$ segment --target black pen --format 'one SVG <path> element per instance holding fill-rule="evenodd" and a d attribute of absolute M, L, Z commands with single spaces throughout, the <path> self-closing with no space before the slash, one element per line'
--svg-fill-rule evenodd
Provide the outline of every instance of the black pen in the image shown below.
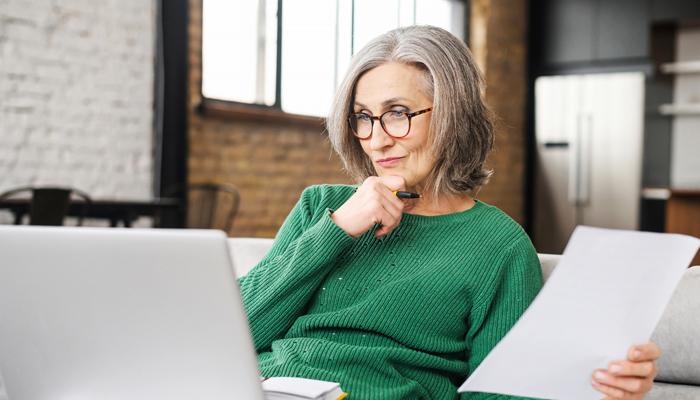
<path fill-rule="evenodd" d="M 406 199 L 410 199 L 421 198 L 421 195 L 409 192 L 403 191 L 391 191 L 399 198 Z M 356 191 L 360 188 L 359 186 L 354 190 Z"/>

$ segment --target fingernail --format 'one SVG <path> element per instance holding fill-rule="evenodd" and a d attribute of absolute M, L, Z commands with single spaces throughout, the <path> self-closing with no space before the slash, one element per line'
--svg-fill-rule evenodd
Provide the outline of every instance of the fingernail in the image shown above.
<path fill-rule="evenodd" d="M 610 366 L 609 371 L 614 373 L 618 373 L 622 371 L 622 367 L 621 366 L 617 364 L 614 364 Z"/>
<path fill-rule="evenodd" d="M 642 356 L 642 352 L 640 350 L 636 350 L 633 355 L 634 359 L 640 359 Z"/>
<path fill-rule="evenodd" d="M 594 375 L 594 377 L 598 380 L 603 381 L 607 379 L 607 374 L 601 371 L 596 371 Z"/>
<path fill-rule="evenodd" d="M 598 382 L 594 380 L 592 380 L 591 383 L 595 386 L 599 386 L 602 385 Z"/>

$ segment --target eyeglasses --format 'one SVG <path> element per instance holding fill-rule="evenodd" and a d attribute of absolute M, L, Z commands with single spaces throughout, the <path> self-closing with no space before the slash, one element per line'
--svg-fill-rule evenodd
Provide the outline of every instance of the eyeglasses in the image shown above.
<path fill-rule="evenodd" d="M 353 134 L 361 140 L 366 140 L 371 138 L 373 131 L 374 121 L 379 120 L 382 127 L 387 134 L 392 137 L 398 139 L 406 137 L 409 134 L 411 125 L 411 119 L 416 116 L 432 111 L 432 107 L 426 109 L 410 113 L 394 110 L 387 111 L 380 116 L 372 116 L 363 112 L 351 114 L 347 120 Z"/>

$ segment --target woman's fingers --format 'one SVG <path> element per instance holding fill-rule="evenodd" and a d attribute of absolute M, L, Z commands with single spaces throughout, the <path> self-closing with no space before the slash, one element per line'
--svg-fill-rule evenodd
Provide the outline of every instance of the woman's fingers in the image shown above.
<path fill-rule="evenodd" d="M 403 178 L 394 176 L 387 176 L 385 177 L 369 177 L 362 185 L 362 189 L 367 185 L 380 202 L 379 207 L 375 208 L 377 214 L 375 222 L 379 222 L 383 225 L 375 230 L 375 237 L 380 238 L 389 234 L 399 225 L 404 206 L 403 202 L 392 192 L 395 190 L 405 189 L 405 181 Z"/>
<path fill-rule="evenodd" d="M 403 203 L 391 192 L 391 198 L 383 197 L 382 202 L 383 214 L 380 221 L 383 225 L 375 230 L 375 237 L 380 238 L 387 235 L 395 229 L 397 228 L 400 222 L 403 210 Z"/>
<path fill-rule="evenodd" d="M 617 376 L 623 376 L 646 377 L 651 376 L 653 379 L 657 374 L 657 368 L 653 361 L 634 362 L 628 361 L 617 361 L 610 364 L 607 371 L 612 375 Z"/>
<path fill-rule="evenodd" d="M 405 181 L 400 177 L 391 176 L 382 178 L 372 177 L 365 180 L 358 191 L 344 204 L 337 210 L 331 214 L 331 219 L 342 229 L 356 239 L 379 223 L 383 225 L 374 233 L 378 238 L 386 235 L 398 227 L 404 206 L 403 202 L 394 195 L 393 191 L 405 188 Z"/>
<path fill-rule="evenodd" d="M 594 373 L 593 382 L 623 391 L 632 394 L 644 394 L 649 390 L 653 384 L 653 379 L 647 379 L 646 377 L 626 376 L 616 376 L 604 370 L 598 370 Z"/>
<path fill-rule="evenodd" d="M 607 370 L 595 370 L 591 383 L 597 390 L 609 396 L 614 399 L 622 399 L 626 400 L 637 399 L 642 399 L 646 393 L 650 391 L 653 386 L 653 381 L 658 373 L 658 369 L 654 362 L 660 355 L 660 349 L 654 343 L 648 343 L 644 345 L 633 346 L 628 353 L 629 360 L 617 361 L 610 363 Z"/>
<path fill-rule="evenodd" d="M 639 400 L 643 399 L 644 395 L 651 389 L 651 386 L 646 387 L 647 385 L 648 384 L 639 382 L 638 386 L 641 388 L 645 387 L 647 388 L 633 391 L 628 391 L 616 386 L 612 386 L 592 380 L 593 387 L 600 392 L 608 396 L 610 396 L 605 399 L 611 398 L 617 400 Z M 637 378 L 638 381 L 642 379 Z M 633 383 L 632 386 L 636 386 Z"/>
<path fill-rule="evenodd" d="M 383 213 L 384 211 L 388 212 L 391 216 L 400 217 L 404 207 L 403 203 L 392 191 L 388 190 L 386 186 L 380 185 L 372 189 L 367 196 L 372 200 L 365 200 L 367 201 L 376 202 L 376 204 L 371 204 L 370 208 L 376 211 L 379 217 L 374 223 L 379 222 L 383 224 L 392 225 L 388 220 L 384 220 L 385 215 Z"/>
<path fill-rule="evenodd" d="M 629 360 L 636 361 L 652 361 L 657 360 L 660 356 L 660 349 L 656 344 L 652 343 L 645 343 L 647 344 L 634 346 L 630 348 L 628 352 L 628 356 Z"/>

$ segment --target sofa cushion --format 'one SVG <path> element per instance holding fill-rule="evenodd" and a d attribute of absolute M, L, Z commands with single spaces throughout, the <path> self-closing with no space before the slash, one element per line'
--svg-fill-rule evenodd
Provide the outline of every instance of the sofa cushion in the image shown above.
<path fill-rule="evenodd" d="M 700 399 L 700 387 L 696 386 L 677 384 L 672 384 L 659 382 L 655 382 L 652 389 L 644 398 L 644 400 L 695 400 Z"/>
<path fill-rule="evenodd" d="M 539 260 L 541 264 L 543 277 L 543 281 L 546 283 L 547 280 L 553 271 L 555 267 L 559 261 L 561 257 L 561 255 L 550 254 L 538 253 Z"/>
<path fill-rule="evenodd" d="M 687 270 L 672 297 L 650 341 L 660 346 L 661 356 L 657 362 L 659 370 L 657 381 L 700 385 L 700 266 L 695 266 Z M 700 394 L 695 398 L 700 398 Z"/>
<path fill-rule="evenodd" d="M 230 238 L 228 241 L 229 250 L 236 277 L 240 278 L 253 268 L 263 257 L 270 249 L 274 239 L 260 238 Z"/>

